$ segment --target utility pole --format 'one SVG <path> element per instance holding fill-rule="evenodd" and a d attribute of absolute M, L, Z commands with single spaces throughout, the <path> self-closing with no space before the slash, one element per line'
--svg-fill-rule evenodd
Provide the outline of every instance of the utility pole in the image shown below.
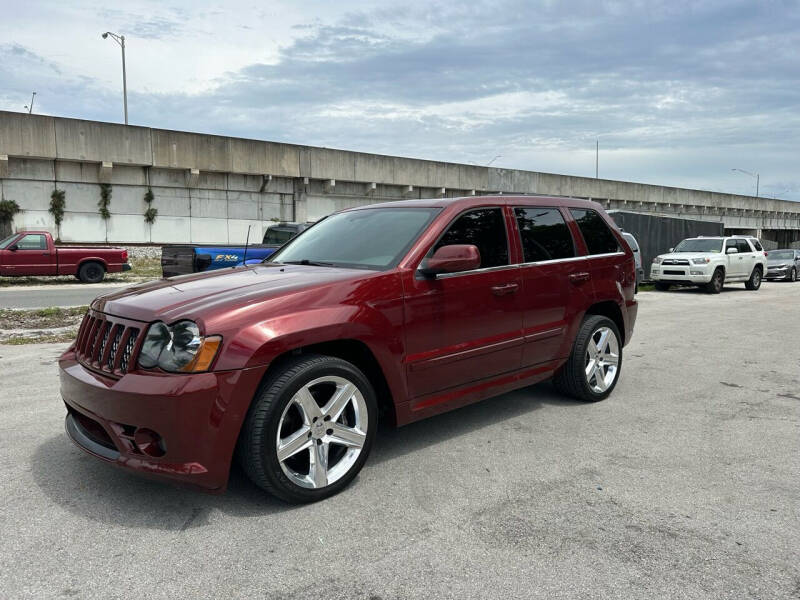
<path fill-rule="evenodd" d="M 599 178 L 599 139 L 597 139 L 596 142 L 596 179 Z"/>
<path fill-rule="evenodd" d="M 121 46 L 122 58 L 123 91 L 124 109 L 124 121 L 127 126 L 128 123 L 127 93 L 126 78 L 126 70 L 125 47 L 125 39 L 124 35 L 120 35 L 110 32 L 106 32 L 102 34 L 102 38 L 106 39 L 110 36 Z"/>
<path fill-rule="evenodd" d="M 36 93 L 37 92 L 33 91 L 31 101 L 29 106 L 25 106 L 28 110 L 28 114 L 32 114 L 33 106 Z"/>

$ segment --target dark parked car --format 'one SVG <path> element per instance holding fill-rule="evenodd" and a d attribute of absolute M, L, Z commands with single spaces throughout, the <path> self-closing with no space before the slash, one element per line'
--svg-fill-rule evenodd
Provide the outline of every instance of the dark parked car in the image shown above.
<path fill-rule="evenodd" d="M 566 395 L 585 401 L 601 401 L 611 393 L 619 378 L 625 344 L 631 339 L 637 312 L 633 253 L 598 203 L 577 199 L 498 196 L 394 202 L 352 209 L 332 215 L 286 244 L 266 263 L 140 284 L 96 299 L 85 316 L 75 342 L 59 359 L 61 392 L 67 408 L 66 429 L 73 441 L 87 452 L 122 467 L 219 491 L 225 488 L 234 455 L 257 486 L 293 503 L 319 500 L 342 489 L 355 477 L 367 458 L 376 435 L 379 412 L 399 426 L 547 379 Z"/>
<path fill-rule="evenodd" d="M 227 245 L 167 245 L 162 248 L 161 266 L 163 276 L 167 277 L 242 265 L 245 261 L 258 264 L 299 233 L 310 227 L 314 223 L 293 223 L 283 222 L 267 227 L 261 244 L 231 246 Z"/>
<path fill-rule="evenodd" d="M 782 279 L 795 282 L 800 268 L 800 250 L 796 249 L 780 249 L 767 251 L 767 272 L 765 278 L 769 280 L 776 279 Z"/>

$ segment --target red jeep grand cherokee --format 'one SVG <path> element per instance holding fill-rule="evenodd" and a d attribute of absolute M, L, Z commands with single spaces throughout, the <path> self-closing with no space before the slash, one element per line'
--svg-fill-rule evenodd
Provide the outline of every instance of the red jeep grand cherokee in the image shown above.
<path fill-rule="evenodd" d="M 224 490 L 234 454 L 256 485 L 291 503 L 313 501 L 337 493 L 357 475 L 371 450 L 380 410 L 399 426 L 552 377 L 558 390 L 582 401 L 597 401 L 609 396 L 619 378 L 623 345 L 631 338 L 636 312 L 634 255 L 598 203 L 576 199 L 504 196 L 394 202 L 337 212 L 305 231 L 261 264 L 171 278 L 130 287 L 95 300 L 82 323 L 77 340 L 60 358 L 61 393 L 67 405 L 66 430 L 75 443 L 91 454 L 124 467 L 219 491 Z"/>

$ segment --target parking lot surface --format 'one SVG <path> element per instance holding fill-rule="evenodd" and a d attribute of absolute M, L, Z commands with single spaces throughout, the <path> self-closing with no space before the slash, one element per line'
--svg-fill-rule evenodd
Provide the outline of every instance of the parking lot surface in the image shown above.
<path fill-rule="evenodd" d="M 626 348 L 620 383 L 608 401 L 585 405 L 561 399 L 548 384 L 541 384 L 397 430 L 381 430 L 371 458 L 353 485 L 336 497 L 314 505 L 289 507 L 261 493 L 236 472 L 226 495 L 211 496 L 139 478 L 86 456 L 66 439 L 55 361 L 63 345 L 0 346 L 0 480 L 4 494 L 0 516 L 0 596 L 11 598 L 381 598 L 800 598 L 800 284 L 767 283 L 755 293 L 737 284 L 716 297 L 691 290 L 641 293 L 639 317 L 632 343 Z"/>

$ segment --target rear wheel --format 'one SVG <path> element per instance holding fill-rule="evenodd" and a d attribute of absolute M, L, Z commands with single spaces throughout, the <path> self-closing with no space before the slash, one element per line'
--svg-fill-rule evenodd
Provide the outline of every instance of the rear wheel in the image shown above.
<path fill-rule="evenodd" d="M 670 287 L 670 284 L 662 282 L 655 282 L 655 289 L 659 291 L 668 291 Z"/>
<path fill-rule="evenodd" d="M 751 290 L 757 290 L 760 288 L 762 281 L 762 273 L 761 268 L 758 266 L 754 268 L 754 269 L 749 279 L 745 283 L 746 289 Z"/>
<path fill-rule="evenodd" d="M 618 380 L 622 361 L 622 340 L 616 324 L 606 317 L 598 315 L 589 315 L 584 320 L 579 330 L 569 358 L 554 377 L 553 382 L 557 390 L 576 399 L 591 402 L 603 400 L 612 392 Z"/>
<path fill-rule="evenodd" d="M 239 460 L 250 479 L 258 486 L 287 502 L 297 503 L 317 501 L 339 492 L 357 475 L 369 455 L 377 424 L 377 405 L 373 388 L 361 371 L 349 362 L 331 356 L 303 355 L 287 363 L 264 382 L 257 393 L 242 430 L 237 449 Z"/>
<path fill-rule="evenodd" d="M 710 282 L 705 285 L 705 290 L 709 293 L 714 294 L 718 294 L 722 291 L 724 284 L 724 272 L 722 268 L 717 268 L 714 273 Z"/>
<path fill-rule="evenodd" d="M 99 262 L 90 261 L 81 265 L 78 272 L 78 278 L 85 283 L 98 283 L 103 280 L 105 273 L 104 267 Z"/>

